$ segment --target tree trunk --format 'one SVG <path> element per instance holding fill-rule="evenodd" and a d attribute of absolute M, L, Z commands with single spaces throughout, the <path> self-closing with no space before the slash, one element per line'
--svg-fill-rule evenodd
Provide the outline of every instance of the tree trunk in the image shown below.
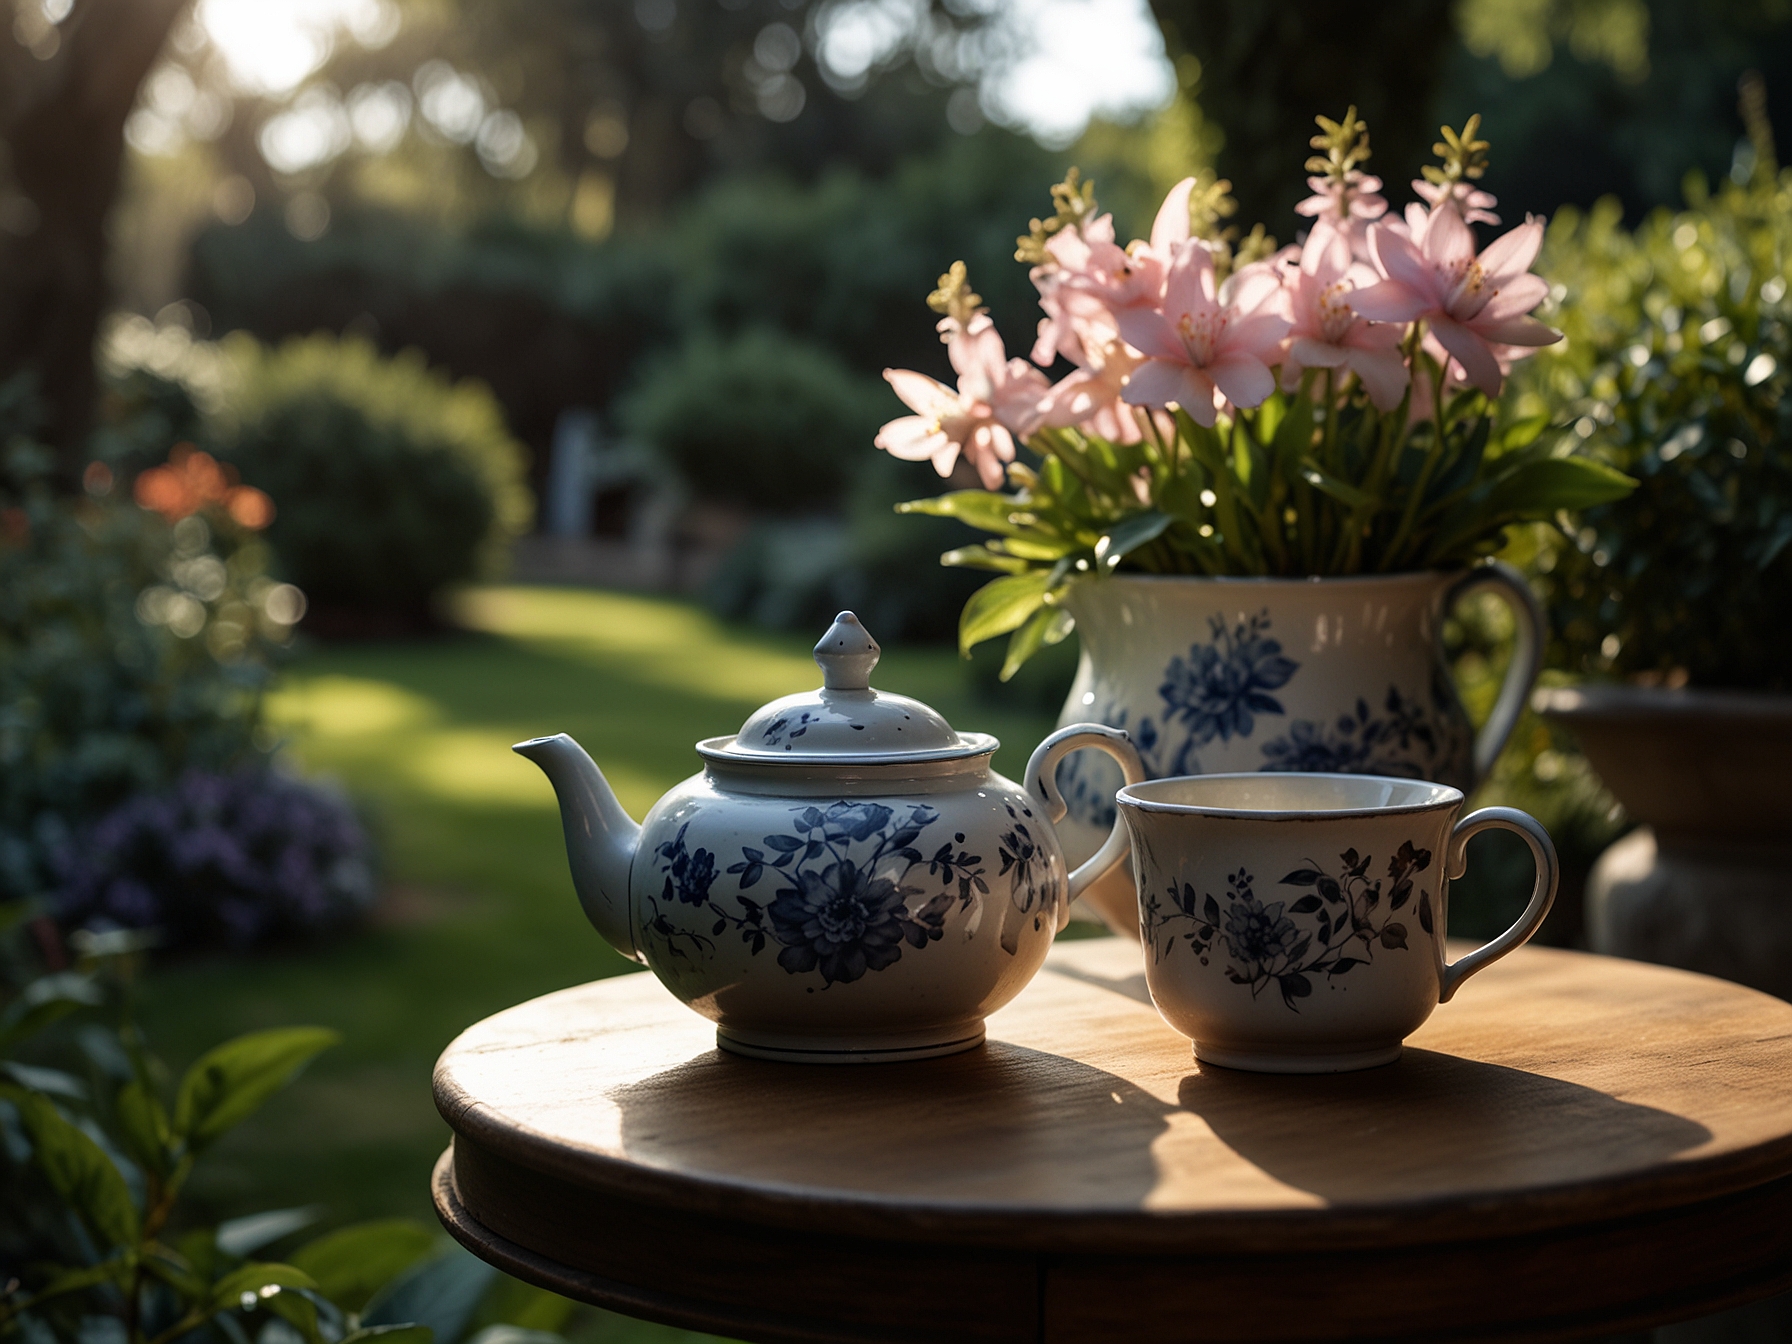
<path fill-rule="evenodd" d="M 1302 169 L 1317 113 L 1338 119 L 1352 103 L 1369 125 L 1374 156 L 1367 169 L 1383 177 L 1395 201 L 1425 158 L 1437 130 L 1429 122 L 1448 47 L 1454 36 L 1450 0 L 1379 0 L 1373 4 L 1342 4 L 1330 0 L 1150 0 L 1172 56 L 1186 52 L 1202 63 L 1196 96 L 1205 115 L 1225 133 L 1216 169 L 1232 182 L 1244 229 L 1259 221 L 1286 240 L 1295 223 L 1291 207 L 1307 194 Z"/>
<path fill-rule="evenodd" d="M 61 453 L 65 484 L 77 479 L 95 396 L 93 345 L 106 298 L 106 222 L 119 188 L 124 126 L 139 89 L 188 0 L 79 0 L 58 30 L 54 53 L 41 60 L 14 41 L 0 59 L 0 128 L 11 182 L 0 176 L 0 191 L 14 197 L 0 240 L 0 379 L 26 368 L 35 371 L 48 415 L 47 436 Z"/>

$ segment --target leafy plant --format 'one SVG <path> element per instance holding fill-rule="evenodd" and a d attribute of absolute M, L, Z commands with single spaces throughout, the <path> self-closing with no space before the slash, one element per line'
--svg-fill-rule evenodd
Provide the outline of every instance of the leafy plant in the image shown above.
<path fill-rule="evenodd" d="M 69 499 L 50 490 L 51 453 L 33 440 L 35 417 L 30 387 L 17 379 L 0 387 L 0 899 L 34 896 L 54 886 L 58 859 L 82 829 L 132 795 L 164 788 L 185 769 L 235 770 L 263 757 L 255 742 L 261 694 L 303 597 L 266 575 L 267 550 L 256 532 L 211 503 L 173 520 L 135 504 L 103 461 L 88 467 L 86 497 Z"/>
<path fill-rule="evenodd" d="M 817 509 L 837 501 L 845 490 L 853 449 L 874 433 L 878 418 L 876 383 L 849 370 L 827 349 L 764 328 L 726 339 L 700 333 L 674 355 L 651 363 L 641 382 L 622 404 L 622 421 L 628 432 L 646 441 L 678 467 L 698 495 L 782 513 Z"/>
<path fill-rule="evenodd" d="M 1622 228 L 1619 204 L 1608 199 L 1584 215 L 1566 211 L 1553 227 L 1545 256 L 1549 271 L 1562 277 L 1566 348 L 1535 366 L 1518 391 L 1524 406 L 1546 407 L 1575 425 L 1590 447 L 1640 482 L 1633 497 L 1587 510 L 1570 541 L 1545 550 L 1536 565 L 1563 661 L 1578 673 L 1610 673 L 1714 687 L 1792 691 L 1792 413 L 1792 302 L 1787 301 L 1792 244 L 1792 173 L 1778 172 L 1760 126 L 1754 170 L 1710 193 L 1700 178 L 1689 179 L 1684 211 L 1657 210 L 1633 233 Z"/>
<path fill-rule="evenodd" d="M 501 411 L 488 390 L 472 381 L 452 384 L 413 351 L 385 359 L 366 341 L 320 335 L 289 341 L 270 351 L 240 333 L 223 341 L 220 411 L 208 422 L 222 458 L 241 471 L 244 481 L 270 494 L 278 511 L 267 533 L 282 572 L 321 605 L 422 612 L 437 589 L 496 567 L 510 541 L 527 527 L 533 506 L 524 478 L 524 452 L 505 428 Z"/>
<path fill-rule="evenodd" d="M 1368 132 L 1353 110 L 1339 123 L 1322 118 L 1308 167 L 1316 193 L 1299 208 L 1315 221 L 1302 247 L 1278 250 L 1259 225 L 1246 237 L 1223 222 L 1234 210 L 1224 183 L 1185 179 L 1164 202 L 1149 239 L 1121 249 L 1089 186 L 1073 174 L 1053 192 L 1057 212 L 1018 241 L 1047 314 L 1032 356 L 1042 366 L 1061 356 L 1076 367 L 1055 385 L 1024 361 L 1009 359 L 961 264 L 944 276 L 930 300 L 959 378 L 957 390 L 905 370 L 885 374 L 916 414 L 887 424 L 877 443 L 898 457 L 929 460 L 946 476 L 963 455 L 985 487 L 903 505 L 907 511 L 955 517 L 996 537 L 944 555 L 944 563 L 999 571 L 963 608 L 960 647 L 1010 633 L 1004 676 L 1072 627 L 1060 602 L 1070 582 L 1123 569 L 1157 574 L 1336 575 L 1462 566 L 1497 550 L 1507 526 L 1615 499 L 1632 487 L 1619 471 L 1572 452 L 1579 442 L 1541 417 L 1502 418 L 1497 398 L 1511 362 L 1558 335 L 1528 316 L 1548 287 L 1528 270 L 1544 231 L 1531 220 L 1479 250 L 1471 226 L 1494 221 L 1492 197 L 1475 187 L 1488 153 L 1474 118 L 1459 134 L 1448 127 L 1403 224 L 1386 222 L 1380 181 L 1364 172 Z"/>
<path fill-rule="evenodd" d="M 254 1033 L 214 1047 L 174 1081 L 129 1019 L 127 977 L 115 974 L 139 945 L 129 934 L 87 939 L 88 962 L 80 969 L 25 981 L 0 1012 L 0 1243 L 0 1338 L 27 1342 L 117 1340 L 125 1344 L 246 1344 L 453 1344 L 463 1337 L 499 1278 L 495 1270 L 458 1249 L 439 1254 L 435 1235 L 409 1220 L 384 1220 L 343 1228 L 309 1240 L 279 1260 L 261 1254 L 314 1224 L 318 1209 L 278 1209 L 209 1226 L 182 1226 L 182 1196 L 198 1161 L 339 1039 L 333 1031 L 298 1026 Z M 18 1059 L 19 1050 L 63 1019 L 115 998 L 121 1003 L 118 1028 L 89 1023 L 75 1036 L 90 1064 L 91 1084 L 72 1072 Z M 487 1327 L 472 1344 L 552 1344 L 571 1304 L 533 1289 L 507 1312 L 516 1324 Z M 0 910 L 1 934 L 30 908 L 20 902 Z"/>

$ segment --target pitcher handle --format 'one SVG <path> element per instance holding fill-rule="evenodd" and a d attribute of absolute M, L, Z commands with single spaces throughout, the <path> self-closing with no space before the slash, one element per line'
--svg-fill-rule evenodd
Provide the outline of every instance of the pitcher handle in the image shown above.
<path fill-rule="evenodd" d="M 1439 1002 L 1448 1002 L 1465 979 L 1531 939 L 1551 909 L 1559 881 L 1559 864 L 1553 843 L 1541 824 L 1524 812 L 1502 806 L 1478 810 L 1461 820 L 1454 829 L 1448 847 L 1444 876 L 1452 880 L 1462 877 L 1466 869 L 1466 844 L 1475 834 L 1488 829 L 1504 829 L 1518 834 L 1527 843 L 1535 863 L 1536 875 L 1531 899 L 1517 921 L 1502 935 L 1451 964 L 1444 964 Z"/>
<path fill-rule="evenodd" d="M 1041 804 L 1048 820 L 1054 826 L 1064 818 L 1068 809 L 1056 783 L 1057 768 L 1066 755 L 1087 747 L 1105 752 L 1120 764 L 1126 784 L 1142 783 L 1148 778 L 1143 764 L 1126 731 L 1092 723 L 1065 726 L 1044 739 L 1031 755 L 1024 776 L 1024 788 Z M 1069 874 L 1067 899 L 1059 905 L 1056 927 L 1060 932 L 1068 925 L 1070 906 L 1088 886 L 1100 879 L 1129 854 L 1130 839 L 1123 819 L 1117 816 L 1111 833 L 1098 851 Z"/>
<path fill-rule="evenodd" d="M 1499 589 L 1514 611 L 1516 635 L 1512 657 L 1492 712 L 1477 735 L 1473 749 L 1473 767 L 1476 784 L 1487 777 L 1521 715 L 1542 666 L 1544 619 L 1541 607 L 1522 575 L 1506 563 L 1495 561 L 1475 567 L 1447 592 L 1444 605 L 1446 611 L 1462 598 L 1481 588 Z"/>

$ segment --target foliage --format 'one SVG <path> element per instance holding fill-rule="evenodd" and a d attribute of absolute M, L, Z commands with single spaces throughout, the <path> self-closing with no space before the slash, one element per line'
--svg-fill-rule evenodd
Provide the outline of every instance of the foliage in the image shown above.
<path fill-rule="evenodd" d="M 368 840 L 348 800 L 329 790 L 273 771 L 251 769 L 228 775 L 189 770 L 165 793 L 135 795 L 101 818 L 62 856 L 54 912 L 62 927 L 118 927 L 156 931 L 166 943 L 184 947 L 220 943 L 239 948 L 325 932 L 362 914 L 376 895 Z"/>
<path fill-rule="evenodd" d="M 1278 252 L 1259 226 L 1241 239 L 1223 183 L 1184 180 L 1165 200 L 1149 239 L 1122 251 L 1091 193 L 1071 176 L 1056 195 L 1058 218 L 1019 240 L 1046 313 L 1033 359 L 1067 358 L 1076 367 L 1057 385 L 1006 352 L 959 263 L 929 299 L 960 380 L 956 391 L 909 370 L 886 371 L 892 386 L 917 414 L 887 424 L 876 442 L 897 457 L 931 460 L 944 476 L 963 454 L 985 485 L 902 507 L 963 520 L 997 538 L 946 554 L 944 562 L 1001 572 L 966 604 L 960 623 L 960 648 L 1010 632 L 1006 675 L 1072 627 L 1059 602 L 1069 582 L 1122 568 L 1162 574 L 1335 575 L 1462 566 L 1499 548 L 1506 527 L 1621 497 L 1633 483 L 1610 467 L 1570 454 L 1579 440 L 1547 431 L 1547 417 L 1503 418 L 1496 397 L 1511 362 L 1558 337 L 1526 315 L 1547 289 L 1528 269 L 1543 232 L 1533 220 L 1479 252 L 1470 226 L 1491 219 L 1492 197 L 1475 186 L 1487 157 L 1474 119 L 1435 147 L 1444 164 L 1413 185 L 1431 208 L 1412 206 L 1403 225 L 1384 225 L 1380 181 L 1363 172 L 1368 133 L 1352 109 L 1340 123 L 1321 118 L 1309 167 L 1316 194 L 1299 208 L 1317 221 L 1302 248 Z M 1034 460 L 1015 461 L 1018 438 Z"/>
<path fill-rule="evenodd" d="M 1566 203 L 1588 208 L 1605 195 L 1618 196 L 1632 225 L 1657 206 L 1679 207 L 1683 175 L 1694 168 L 1716 178 L 1751 153 L 1734 110 L 1738 80 L 1747 70 L 1761 71 L 1776 92 L 1792 64 L 1792 27 L 1779 0 L 1727 0 L 1715 5 L 1673 0 L 1466 0 L 1455 7 L 1462 45 L 1444 59 L 1435 115 L 1458 118 L 1477 108 L 1499 132 L 1501 151 L 1487 179 L 1516 220 L 1527 211 L 1554 213 Z"/>
<path fill-rule="evenodd" d="M 876 433 L 881 399 L 874 381 L 850 371 L 827 349 L 760 328 L 726 339 L 700 333 L 674 354 L 652 363 L 620 408 L 625 430 L 649 443 L 680 470 L 700 497 L 744 504 L 771 512 L 799 512 L 824 506 L 841 496 L 856 448 Z"/>
<path fill-rule="evenodd" d="M 1188 81 L 1205 111 L 1225 128 L 1215 167 L 1238 186 L 1238 196 L 1252 218 L 1274 217 L 1291 206 L 1299 194 L 1278 168 L 1301 145 L 1308 121 L 1301 109 L 1355 100 L 1377 127 L 1384 157 L 1400 174 L 1413 172 L 1424 154 L 1436 95 L 1445 82 L 1455 17 L 1462 7 L 1439 0 L 1384 0 L 1372 5 L 1341 5 L 1325 0 L 1289 0 L 1269 6 L 1253 0 L 1151 0 L 1151 8 L 1172 54 L 1193 67 Z"/>
<path fill-rule="evenodd" d="M 496 567 L 508 542 L 527 527 L 533 506 L 523 476 L 523 450 L 509 435 L 496 402 L 482 385 L 450 382 L 413 351 L 383 359 L 369 342 L 319 334 L 267 350 L 241 334 L 223 342 L 227 367 L 221 412 L 212 424 L 223 456 L 276 502 L 278 513 L 267 534 L 283 572 L 320 604 L 403 610 L 423 608 L 437 589 Z"/>
<path fill-rule="evenodd" d="M 283 1262 L 258 1254 L 310 1226 L 317 1209 L 276 1209 L 212 1226 L 184 1226 L 182 1196 L 197 1162 L 340 1038 L 332 1031 L 306 1027 L 273 1029 L 235 1038 L 207 1052 L 176 1080 L 149 1048 L 129 1013 L 128 959 L 139 943 L 116 933 L 88 943 L 89 961 L 81 969 L 27 979 L 0 1008 L 0 1117 L 8 1139 L 0 1155 L 0 1339 L 74 1341 L 113 1338 L 128 1344 L 241 1344 L 249 1337 L 306 1344 L 456 1344 L 497 1274 L 462 1251 L 433 1256 L 434 1236 L 417 1224 L 393 1219 L 340 1229 L 299 1245 Z M 120 1014 L 116 1028 L 90 1021 L 76 1036 L 90 1078 L 16 1057 L 60 1020 L 109 1000 Z M 569 1304 L 526 1304 L 533 1324 L 559 1325 Z M 9 930 L 28 910 L 17 903 L 0 911 Z M 105 976 L 102 964 L 126 963 L 126 975 Z M 542 1333 L 531 1344 L 554 1344 L 558 1337 Z M 515 1331 L 479 1336 L 491 1344 Z"/>
<path fill-rule="evenodd" d="M 260 757 L 254 738 L 275 650 L 287 638 L 298 598 L 265 576 L 266 546 L 221 509 L 211 508 L 172 522 L 125 499 L 104 463 L 88 467 L 88 497 L 72 499 L 51 493 L 51 456 L 31 439 L 34 420 L 28 384 L 16 379 L 0 388 L 0 898 L 34 896 L 55 880 L 55 860 L 78 831 L 129 796 L 162 788 L 186 769 L 233 770 Z"/>
<path fill-rule="evenodd" d="M 1561 319 L 1569 337 L 1564 350 L 1539 362 L 1521 389 L 1523 402 L 1563 409 L 1592 448 L 1640 482 L 1633 497 L 1586 511 L 1573 543 L 1546 550 L 1538 566 L 1562 660 L 1580 673 L 1613 672 L 1718 687 L 1792 690 L 1792 402 L 1785 395 L 1792 368 L 1792 304 L 1787 301 L 1788 264 L 1792 259 L 1792 173 L 1777 174 L 1769 162 L 1750 184 L 1727 183 L 1714 195 L 1691 179 L 1685 210 L 1655 212 L 1632 234 L 1621 227 L 1618 204 L 1608 200 L 1586 215 L 1565 211 L 1552 230 L 1546 265 L 1565 287 Z"/>

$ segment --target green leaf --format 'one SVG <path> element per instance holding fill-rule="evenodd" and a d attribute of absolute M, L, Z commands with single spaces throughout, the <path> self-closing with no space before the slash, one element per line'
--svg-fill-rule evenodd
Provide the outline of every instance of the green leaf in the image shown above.
<path fill-rule="evenodd" d="M 215 1243 L 220 1250 L 231 1257 L 244 1258 L 266 1246 L 308 1226 L 317 1221 L 323 1211 L 319 1205 L 267 1211 L 234 1219 L 220 1224 L 216 1230 Z"/>
<path fill-rule="evenodd" d="M 165 1247 L 152 1245 L 144 1254 L 142 1261 L 145 1270 L 172 1289 L 188 1306 L 209 1300 L 211 1296 L 210 1282 L 187 1258 L 170 1251 Z"/>
<path fill-rule="evenodd" d="M 1484 507 L 1492 515 L 1545 518 L 1559 510 L 1575 511 L 1623 498 L 1636 488 L 1636 480 L 1607 465 L 1582 457 L 1543 458 L 1524 463 L 1495 479 Z"/>
<path fill-rule="evenodd" d="M 1025 574 L 998 578 L 983 586 L 967 600 L 960 619 L 959 644 L 961 653 L 967 655 L 972 647 L 986 639 L 1007 633 L 1019 627 L 1042 606 L 1053 581 L 1051 573 L 1035 571 Z"/>
<path fill-rule="evenodd" d="M 228 1274 L 212 1285 L 211 1306 L 215 1312 L 234 1308 L 250 1309 L 277 1295 L 275 1290 L 296 1289 L 316 1290 L 317 1284 L 309 1275 L 292 1265 L 277 1263 L 250 1263 Z"/>
<path fill-rule="evenodd" d="M 63 1017 L 83 1007 L 97 1006 L 102 1000 L 102 991 L 91 976 L 70 971 L 40 977 L 28 984 L 22 993 L 0 1012 L 0 1048 L 5 1048 L 36 1033 Z"/>
<path fill-rule="evenodd" d="M 192 1066 L 180 1083 L 172 1130 L 195 1150 L 207 1145 L 253 1113 L 275 1092 L 286 1085 L 307 1062 L 342 1039 L 337 1032 L 319 1028 L 299 1027 L 270 1030 L 237 1038 L 210 1051 Z"/>
<path fill-rule="evenodd" d="M 1162 535 L 1176 521 L 1171 515 L 1153 510 L 1131 515 L 1108 530 L 1095 545 L 1096 561 L 1111 570 L 1126 555 Z"/>
<path fill-rule="evenodd" d="M 1324 494 L 1344 504 L 1352 510 L 1363 509 L 1377 502 L 1374 497 L 1362 490 L 1328 473 L 1309 457 L 1302 461 L 1296 469 L 1299 478 Z"/>
<path fill-rule="evenodd" d="M 114 1257 L 92 1266 L 65 1268 L 54 1274 L 44 1286 L 31 1296 L 38 1302 L 109 1282 L 124 1284 L 130 1277 L 132 1272 L 129 1257 Z"/>
<path fill-rule="evenodd" d="M 1573 511 L 1622 498 L 1635 489 L 1636 481 L 1608 466 L 1582 457 L 1538 458 L 1522 461 L 1475 491 L 1437 523 L 1437 531 L 1418 559 L 1423 564 L 1437 564 L 1464 557 L 1458 554 L 1501 527 L 1519 521 L 1548 519 L 1561 510 Z"/>
<path fill-rule="evenodd" d="M 1011 516 L 1023 508 L 1013 497 L 989 491 L 965 490 L 950 493 L 937 497 L 899 503 L 894 507 L 897 513 L 915 513 L 955 518 L 979 529 L 1005 536 L 1026 535 L 1027 529 L 1011 521 Z"/>
<path fill-rule="evenodd" d="M 466 1344 L 566 1344 L 564 1337 L 557 1333 L 529 1329 L 513 1325 L 500 1323 L 488 1326 L 471 1336 Z"/>
<path fill-rule="evenodd" d="M 317 1303 L 304 1293 L 283 1290 L 260 1300 L 260 1307 L 283 1320 L 297 1330 L 309 1344 L 326 1344 L 319 1328 Z"/>
<path fill-rule="evenodd" d="M 360 1328 L 345 1335 L 337 1344 L 433 1344 L 434 1332 L 428 1325 L 407 1324 L 403 1325 L 380 1325 Z"/>
<path fill-rule="evenodd" d="M 77 1078 L 61 1070 L 23 1064 L 16 1061 L 0 1060 L 0 1074 L 9 1076 L 17 1083 L 31 1090 L 77 1102 L 86 1102 L 89 1094 L 86 1085 Z"/>
<path fill-rule="evenodd" d="M 160 1101 L 140 1082 L 133 1082 L 120 1089 L 115 1100 L 115 1112 L 119 1133 L 130 1156 L 146 1169 L 160 1174 L 168 1171 L 173 1159 L 170 1149 L 172 1140 L 165 1111 Z"/>
<path fill-rule="evenodd" d="M 123 1174 L 95 1141 L 64 1117 L 46 1096 L 12 1087 L 3 1087 L 0 1094 L 16 1106 L 39 1165 L 59 1195 L 73 1207 L 92 1232 L 108 1247 L 129 1248 L 137 1243 L 141 1221 Z"/>
<path fill-rule="evenodd" d="M 1008 681 L 1041 646 L 1061 642 L 1074 628 L 1074 620 L 1068 612 L 1060 608 L 1042 606 L 1011 637 L 999 678 L 1003 682 Z"/>
<path fill-rule="evenodd" d="M 435 1244 L 435 1236 L 421 1224 L 405 1219 L 390 1219 L 349 1226 L 316 1239 L 292 1253 L 288 1261 L 314 1277 L 321 1295 L 345 1311 L 360 1311 L 376 1290 L 429 1255 Z"/>
<path fill-rule="evenodd" d="M 1076 542 L 1055 537 L 1043 540 L 1037 537 L 1010 537 L 999 543 L 1007 553 L 1025 560 L 1039 562 L 1049 562 L 1058 560 L 1076 548 Z"/>
<path fill-rule="evenodd" d="M 1274 459 L 1285 465 L 1292 476 L 1294 466 L 1307 456 L 1313 440 L 1315 425 L 1313 404 L 1307 396 L 1302 395 L 1295 398 L 1277 426 L 1264 432 L 1272 434 L 1271 443 Z"/>
<path fill-rule="evenodd" d="M 1510 424 L 1502 431 L 1492 449 L 1493 454 L 1497 456 L 1528 446 L 1537 440 L 1550 423 L 1550 417 L 1546 414 L 1540 414 L 1518 420 Z"/>
<path fill-rule="evenodd" d="M 940 564 L 949 567 L 979 568 L 1012 574 L 1027 572 L 1031 567 L 1027 561 L 1014 556 L 991 551 L 987 545 L 979 544 L 954 549 L 941 555 Z"/>
<path fill-rule="evenodd" d="M 472 1319 L 476 1308 L 497 1275 L 496 1269 L 457 1246 L 438 1257 L 418 1265 L 387 1286 L 369 1302 L 362 1318 L 365 1324 L 421 1324 L 430 1326 L 439 1344 L 456 1344 Z"/>

